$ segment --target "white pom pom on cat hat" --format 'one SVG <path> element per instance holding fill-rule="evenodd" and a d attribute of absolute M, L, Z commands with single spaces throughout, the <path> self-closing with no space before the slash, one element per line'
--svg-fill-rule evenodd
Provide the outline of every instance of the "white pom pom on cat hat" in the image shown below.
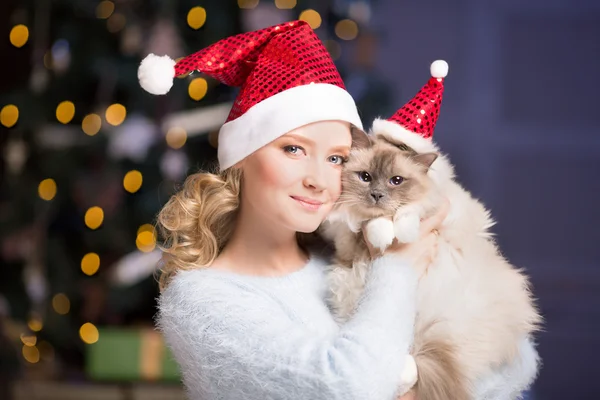
<path fill-rule="evenodd" d="M 432 63 L 430 67 L 431 78 L 411 100 L 402 107 L 389 119 L 375 119 L 372 130 L 392 140 L 404 143 L 418 152 L 434 151 L 436 146 L 432 143 L 432 139 L 439 114 L 444 90 L 444 81 L 449 69 L 447 62 L 443 60 L 437 60 Z"/>

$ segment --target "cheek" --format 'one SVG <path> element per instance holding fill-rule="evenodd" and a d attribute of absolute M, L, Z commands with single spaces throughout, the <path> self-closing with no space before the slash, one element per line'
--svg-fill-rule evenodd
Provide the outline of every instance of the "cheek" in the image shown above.
<path fill-rule="evenodd" d="M 295 169 L 293 161 L 282 157 L 271 157 L 262 157 L 251 164 L 248 173 L 248 183 L 252 190 L 258 189 L 263 192 L 268 191 L 289 188 L 298 178 L 299 173 L 297 165 Z"/>

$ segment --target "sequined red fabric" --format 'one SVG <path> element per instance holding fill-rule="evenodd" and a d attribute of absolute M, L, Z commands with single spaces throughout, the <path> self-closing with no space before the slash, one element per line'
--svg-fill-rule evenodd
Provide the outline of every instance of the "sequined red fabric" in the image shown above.
<path fill-rule="evenodd" d="M 196 70 L 217 79 L 223 83 L 232 86 L 242 86 L 226 122 L 236 119 L 242 115 L 251 107 L 265 99 L 292 87 L 313 83 L 326 83 L 345 88 L 338 71 L 325 47 L 309 25 L 303 21 L 294 21 L 255 31 L 241 34 L 227 38 L 182 59 L 175 65 L 176 77 Z"/>
<path fill-rule="evenodd" d="M 437 121 L 440 109 L 444 87 L 443 86 L 443 78 L 432 78 L 421 89 L 414 98 L 397 111 L 389 120 L 399 124 L 411 131 L 419 134 L 425 138 L 432 138 Z"/>

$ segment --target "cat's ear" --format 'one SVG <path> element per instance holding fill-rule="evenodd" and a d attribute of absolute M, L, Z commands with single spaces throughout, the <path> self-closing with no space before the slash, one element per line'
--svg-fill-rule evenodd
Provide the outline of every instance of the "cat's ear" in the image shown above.
<path fill-rule="evenodd" d="M 429 169 L 435 160 L 438 158 L 439 154 L 434 152 L 429 152 L 431 153 L 425 153 L 416 155 L 412 157 L 412 160 L 426 169 Z"/>
<path fill-rule="evenodd" d="M 351 127 L 352 145 L 352 150 L 359 149 L 363 149 L 368 148 L 372 145 L 370 137 L 362 130 L 353 126 Z"/>

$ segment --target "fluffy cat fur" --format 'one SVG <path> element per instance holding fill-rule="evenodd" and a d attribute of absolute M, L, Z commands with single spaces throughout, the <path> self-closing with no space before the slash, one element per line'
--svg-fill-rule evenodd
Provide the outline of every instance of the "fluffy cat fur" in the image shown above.
<path fill-rule="evenodd" d="M 524 273 L 510 264 L 500 253 L 488 229 L 494 224 L 487 210 L 454 180 L 453 168 L 446 156 L 442 155 L 434 143 L 402 128 L 391 121 L 376 120 L 369 139 L 356 143 L 343 172 L 343 193 L 338 203 L 321 229 L 322 235 L 335 243 L 336 255 L 330 274 L 331 304 L 339 323 L 345 321 L 353 312 L 364 285 L 370 259 L 360 231 L 364 223 L 370 242 L 383 249 L 396 237 L 400 242 L 410 242 L 418 238 L 420 218 L 432 215 L 445 197 L 450 203 L 449 213 L 439 231 L 436 253 L 426 256 L 415 265 L 420 274 L 414 342 L 411 353 L 417 363 L 418 379 L 415 388 L 418 400 L 472 400 L 476 380 L 505 362 L 510 362 L 518 352 L 518 342 L 538 329 L 541 318 L 535 307 L 528 280 Z M 371 182 L 361 180 L 360 171 L 370 172 Z M 393 176 L 405 178 L 398 186 L 389 181 Z"/>

